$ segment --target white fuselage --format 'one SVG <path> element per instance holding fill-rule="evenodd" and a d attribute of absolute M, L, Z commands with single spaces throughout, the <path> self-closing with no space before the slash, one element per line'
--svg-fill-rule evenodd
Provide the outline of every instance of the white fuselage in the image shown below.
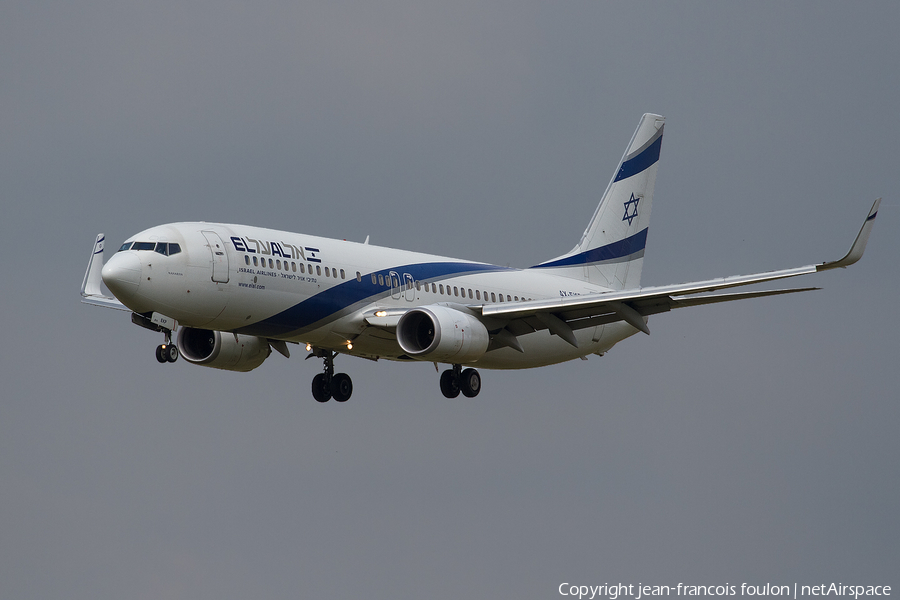
<path fill-rule="evenodd" d="M 376 311 L 442 304 L 462 309 L 492 304 L 583 295 L 609 291 L 599 285 L 534 269 L 516 269 L 370 245 L 254 227 L 200 222 L 167 224 L 148 229 L 132 237 L 104 266 L 102 279 L 121 302 L 136 313 L 147 314 L 155 312 L 177 320 L 183 326 L 237 333 L 306 344 L 368 358 L 404 359 L 404 353 L 389 330 L 367 326 L 366 318 Z M 507 347 L 490 350 L 476 361 L 478 367 L 500 369 L 529 368 L 566 361 L 593 353 L 601 353 L 638 330 L 624 322 L 615 322 L 575 331 L 578 348 L 543 329 L 517 338 L 524 352 Z M 159 243 L 177 244 L 177 252 L 161 253 Z"/>

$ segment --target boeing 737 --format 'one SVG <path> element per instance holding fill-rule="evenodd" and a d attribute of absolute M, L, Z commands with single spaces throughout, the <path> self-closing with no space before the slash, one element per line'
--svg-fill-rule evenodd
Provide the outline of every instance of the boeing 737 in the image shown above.
<path fill-rule="evenodd" d="M 663 116 L 643 115 L 581 239 L 568 254 L 522 269 L 405 251 L 359 243 L 235 224 L 184 222 L 156 226 L 131 236 L 104 265 L 105 236 L 97 235 L 81 289 L 84 303 L 130 311 L 132 323 L 163 334 L 164 342 L 155 351 L 159 363 L 175 362 L 180 356 L 192 364 L 234 371 L 252 371 L 275 350 L 289 358 L 289 344 L 301 344 L 311 357 L 323 358 L 324 369 L 312 379 L 312 396 L 319 402 L 348 400 L 354 388 L 349 375 L 335 372 L 335 357 L 343 355 L 400 361 L 424 361 L 451 366 L 440 375 L 440 388 L 445 397 L 477 396 L 482 379 L 475 367 L 487 369 L 534 368 L 605 353 L 617 343 L 639 332 L 649 334 L 648 317 L 671 309 L 819 289 L 810 287 L 756 291 L 714 293 L 725 289 L 778 280 L 852 265 L 862 257 L 881 199 L 875 201 L 848 253 L 839 260 L 789 269 L 666 286 L 639 287 L 664 126 Z M 101 283 L 113 294 L 105 296 Z"/>

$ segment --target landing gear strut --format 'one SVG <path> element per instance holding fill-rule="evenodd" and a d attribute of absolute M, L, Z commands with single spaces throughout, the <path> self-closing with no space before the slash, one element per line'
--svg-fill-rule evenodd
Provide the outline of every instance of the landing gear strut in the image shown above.
<path fill-rule="evenodd" d="M 334 352 L 330 350 L 323 350 L 317 349 L 310 356 L 317 356 L 324 359 L 324 372 L 315 376 L 312 381 L 312 394 L 315 400 L 323 403 L 333 398 L 338 402 L 346 402 L 352 394 L 353 387 L 351 378 L 345 373 L 334 373 Z"/>
<path fill-rule="evenodd" d="M 455 398 L 462 392 L 463 395 L 470 398 L 477 396 L 481 388 L 481 380 L 480 375 L 477 370 L 470 368 L 463 370 L 461 365 L 455 364 L 452 369 L 446 370 L 441 374 L 440 383 L 440 387 L 444 396 L 448 398 Z"/>

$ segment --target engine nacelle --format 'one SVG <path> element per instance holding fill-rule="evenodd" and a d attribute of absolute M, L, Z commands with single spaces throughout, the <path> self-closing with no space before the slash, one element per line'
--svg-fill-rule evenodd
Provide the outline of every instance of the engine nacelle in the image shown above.
<path fill-rule="evenodd" d="M 461 311 L 438 305 L 410 309 L 399 320 L 396 330 L 397 339 L 400 346 L 408 356 L 418 359 L 462 364 L 476 361 L 487 351 L 491 336 L 485 327 L 477 318 Z"/>
<path fill-rule="evenodd" d="M 245 372 L 250 371 L 261 365 L 272 351 L 266 339 L 258 337 L 185 327 L 178 333 L 177 346 L 181 355 L 190 363 L 225 370 Z"/>

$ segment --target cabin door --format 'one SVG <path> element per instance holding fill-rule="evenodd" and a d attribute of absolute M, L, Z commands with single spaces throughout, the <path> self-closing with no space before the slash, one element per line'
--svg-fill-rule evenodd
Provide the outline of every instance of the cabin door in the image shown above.
<path fill-rule="evenodd" d="M 219 283 L 227 283 L 229 280 L 229 265 L 225 245 L 220 236 L 214 231 L 205 230 L 201 232 L 206 240 L 211 253 L 212 267 L 212 281 Z"/>

